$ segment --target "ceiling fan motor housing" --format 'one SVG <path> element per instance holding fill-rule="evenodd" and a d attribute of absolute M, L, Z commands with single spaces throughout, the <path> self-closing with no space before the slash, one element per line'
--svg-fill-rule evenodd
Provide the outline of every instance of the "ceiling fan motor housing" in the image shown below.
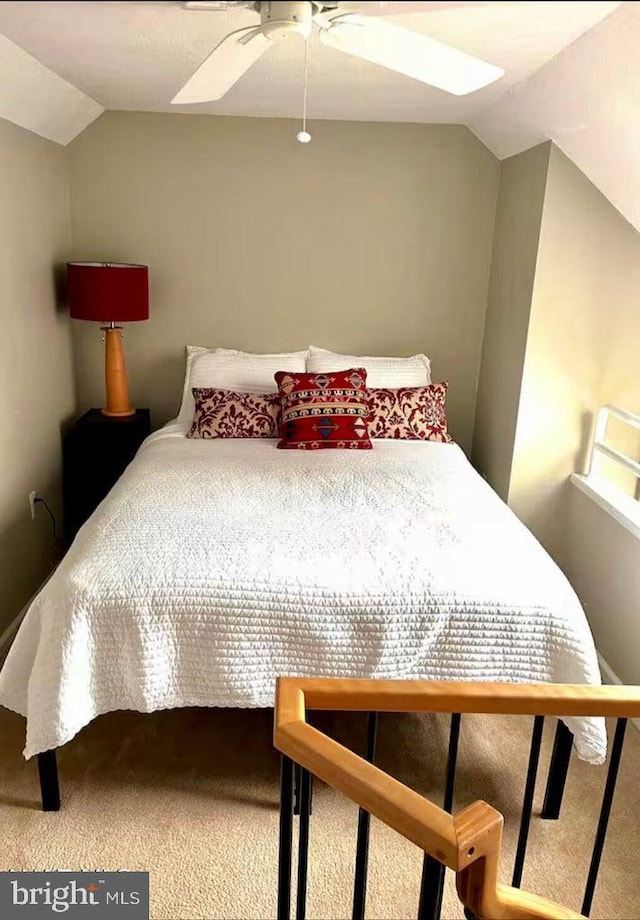
<path fill-rule="evenodd" d="M 276 40 L 295 35 L 306 38 L 311 34 L 313 27 L 313 17 L 319 8 L 319 4 L 301 0 L 273 0 L 273 2 L 260 2 L 259 9 L 261 20 L 261 30 L 265 36 L 272 40 Z"/>

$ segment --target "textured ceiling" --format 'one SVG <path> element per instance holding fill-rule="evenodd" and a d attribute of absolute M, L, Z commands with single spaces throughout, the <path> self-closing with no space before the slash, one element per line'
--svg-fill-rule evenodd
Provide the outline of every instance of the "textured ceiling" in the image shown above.
<path fill-rule="evenodd" d="M 470 128 L 501 158 L 515 154 L 547 139 L 553 140 L 576 164 L 636 228 L 640 230 L 640 3 L 630 2 L 621 5 L 617 10 L 528 79 L 470 121 Z"/>
<path fill-rule="evenodd" d="M 502 159 L 551 138 L 639 230 L 640 226 L 640 2 L 503 2 L 463 10 L 413 14 L 391 18 L 400 24 L 446 42 L 505 68 L 505 78 L 468 97 L 455 97 L 314 43 L 310 62 L 309 117 L 400 122 L 451 122 L 467 124 Z M 225 33 L 255 21 L 255 15 L 244 10 L 222 13 L 185 11 L 179 2 L 55 2 L 0 2 L 0 115 L 64 145 L 105 109 L 176 111 L 168 102 Z M 294 117 L 301 115 L 302 45 L 295 40 L 273 47 L 220 102 L 177 110 L 253 116 Z"/>
<path fill-rule="evenodd" d="M 226 12 L 185 11 L 178 2 L 39 2 L 0 2 L 0 32 L 107 109 L 172 111 L 171 98 L 213 48 L 229 31 L 257 21 L 256 13 L 245 10 Z M 391 18 L 409 28 L 447 42 L 505 68 L 506 76 L 495 84 L 467 97 L 455 97 L 313 42 L 310 66 L 309 117 L 383 121 L 438 122 L 464 122 L 549 60 L 618 5 L 611 2 L 536 2 L 496 2 L 477 8 L 405 15 Z M 301 111 L 303 43 L 293 39 L 272 48 L 221 101 L 182 110 L 236 115 L 297 116 Z"/>

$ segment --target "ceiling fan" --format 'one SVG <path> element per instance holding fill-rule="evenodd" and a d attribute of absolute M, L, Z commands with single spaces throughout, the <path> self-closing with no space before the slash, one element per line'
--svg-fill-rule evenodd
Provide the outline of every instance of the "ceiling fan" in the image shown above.
<path fill-rule="evenodd" d="M 231 0 L 219 2 L 184 2 L 185 9 L 228 11 L 238 9 L 254 10 L 259 16 L 259 22 L 231 32 L 216 47 L 172 100 L 173 104 L 191 104 L 219 100 L 274 43 L 296 35 L 306 39 L 317 29 L 320 41 L 327 46 L 392 70 L 455 95 L 464 95 L 482 88 L 503 76 L 504 70 L 443 43 L 379 18 L 384 15 L 483 6 L 488 4 L 480 2 L 344 2 L 323 2 L 292 0 L 235 2 Z"/>

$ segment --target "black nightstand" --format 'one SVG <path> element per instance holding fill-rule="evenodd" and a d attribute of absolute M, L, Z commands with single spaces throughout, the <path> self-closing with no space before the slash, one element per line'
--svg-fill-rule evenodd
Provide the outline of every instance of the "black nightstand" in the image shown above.
<path fill-rule="evenodd" d="M 68 543 L 72 540 L 79 529 L 110 490 L 134 456 L 142 442 L 151 432 L 149 409 L 138 409 L 134 415 L 120 418 L 104 416 L 99 409 L 91 409 L 78 419 L 65 447 L 64 475 L 65 511 L 65 532 Z"/>

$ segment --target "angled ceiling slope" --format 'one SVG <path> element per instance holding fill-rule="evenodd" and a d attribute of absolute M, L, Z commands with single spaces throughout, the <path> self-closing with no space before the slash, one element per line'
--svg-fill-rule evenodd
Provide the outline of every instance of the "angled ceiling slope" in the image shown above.
<path fill-rule="evenodd" d="M 522 0 L 518 2 L 485 2 L 458 9 L 449 8 L 388 17 L 398 24 L 503 67 L 505 77 L 470 95 L 457 97 L 323 45 L 315 34 L 310 42 L 309 119 L 465 124 L 502 96 L 507 89 L 523 81 L 619 5 L 615 0 Z M 149 112 L 176 112 L 170 101 L 217 44 L 232 30 L 256 21 L 255 13 L 242 9 L 200 12 L 185 10 L 179 0 L 111 0 L 104 2 L 69 0 L 0 0 L 0 32 L 20 49 L 35 58 L 31 67 L 39 65 L 73 86 L 105 108 Z M 179 108 L 183 112 L 290 118 L 301 117 L 304 43 L 293 41 L 275 44 L 219 102 Z M 20 94 L 18 99 L 9 98 L 14 115 L 31 125 L 47 114 L 42 132 L 51 137 L 52 112 L 47 104 L 32 112 L 42 100 L 20 91 L 26 74 L 6 75 L 0 93 Z M 67 130 L 58 133 L 68 139 Z"/>
<path fill-rule="evenodd" d="M 638 77 L 638 50 L 640 46 L 640 3 L 626 2 L 526 80 L 511 89 L 500 99 L 471 120 L 468 127 L 501 159 L 518 153 L 548 139 L 552 140 L 588 177 L 636 229 L 640 230 L 640 83 Z"/>
<path fill-rule="evenodd" d="M 12 122 L 60 144 L 66 145 L 104 111 L 103 107 L 77 88 L 63 79 L 6 37 L 0 34 L 0 117 Z"/>
<path fill-rule="evenodd" d="M 310 102 L 314 118 L 467 124 L 501 160 L 551 138 L 638 230 L 640 224 L 640 92 L 635 51 L 640 45 L 640 3 L 628 2 L 553 2 L 491 3 L 456 16 L 451 11 L 395 17 L 401 23 L 506 67 L 507 78 L 468 97 L 455 97 L 327 49 L 331 59 L 324 60 L 320 51 L 310 74 Z M 187 14 L 177 2 L 31 2 L 27 4 L 0 0 L 0 34 L 0 63 L 0 116 L 62 144 L 67 144 L 106 109 L 172 111 L 168 100 L 211 48 L 236 22 L 238 14 Z M 299 115 L 298 49 L 270 50 L 270 60 L 259 64 L 219 103 L 186 109 L 201 112 L 288 117 Z M 341 91 L 346 84 L 354 90 L 347 94 Z"/>
<path fill-rule="evenodd" d="M 609 0 L 521 0 L 516 2 L 488 2 L 461 9 L 444 9 L 388 17 L 392 22 L 451 45 L 505 69 L 504 78 L 470 95 L 457 97 L 323 45 L 314 34 L 310 44 L 309 118 L 316 119 L 468 124 L 470 119 L 541 67 L 619 5 Z M 0 0 L 0 32 L 60 78 L 109 110 L 176 111 L 170 101 L 216 45 L 232 30 L 255 22 L 256 14 L 244 9 L 198 12 L 183 9 L 180 0 L 83 0 Z M 293 41 L 275 44 L 220 101 L 179 108 L 183 112 L 272 117 L 301 117 L 304 43 Z M 21 97 L 19 104 L 29 109 L 29 101 Z"/>

